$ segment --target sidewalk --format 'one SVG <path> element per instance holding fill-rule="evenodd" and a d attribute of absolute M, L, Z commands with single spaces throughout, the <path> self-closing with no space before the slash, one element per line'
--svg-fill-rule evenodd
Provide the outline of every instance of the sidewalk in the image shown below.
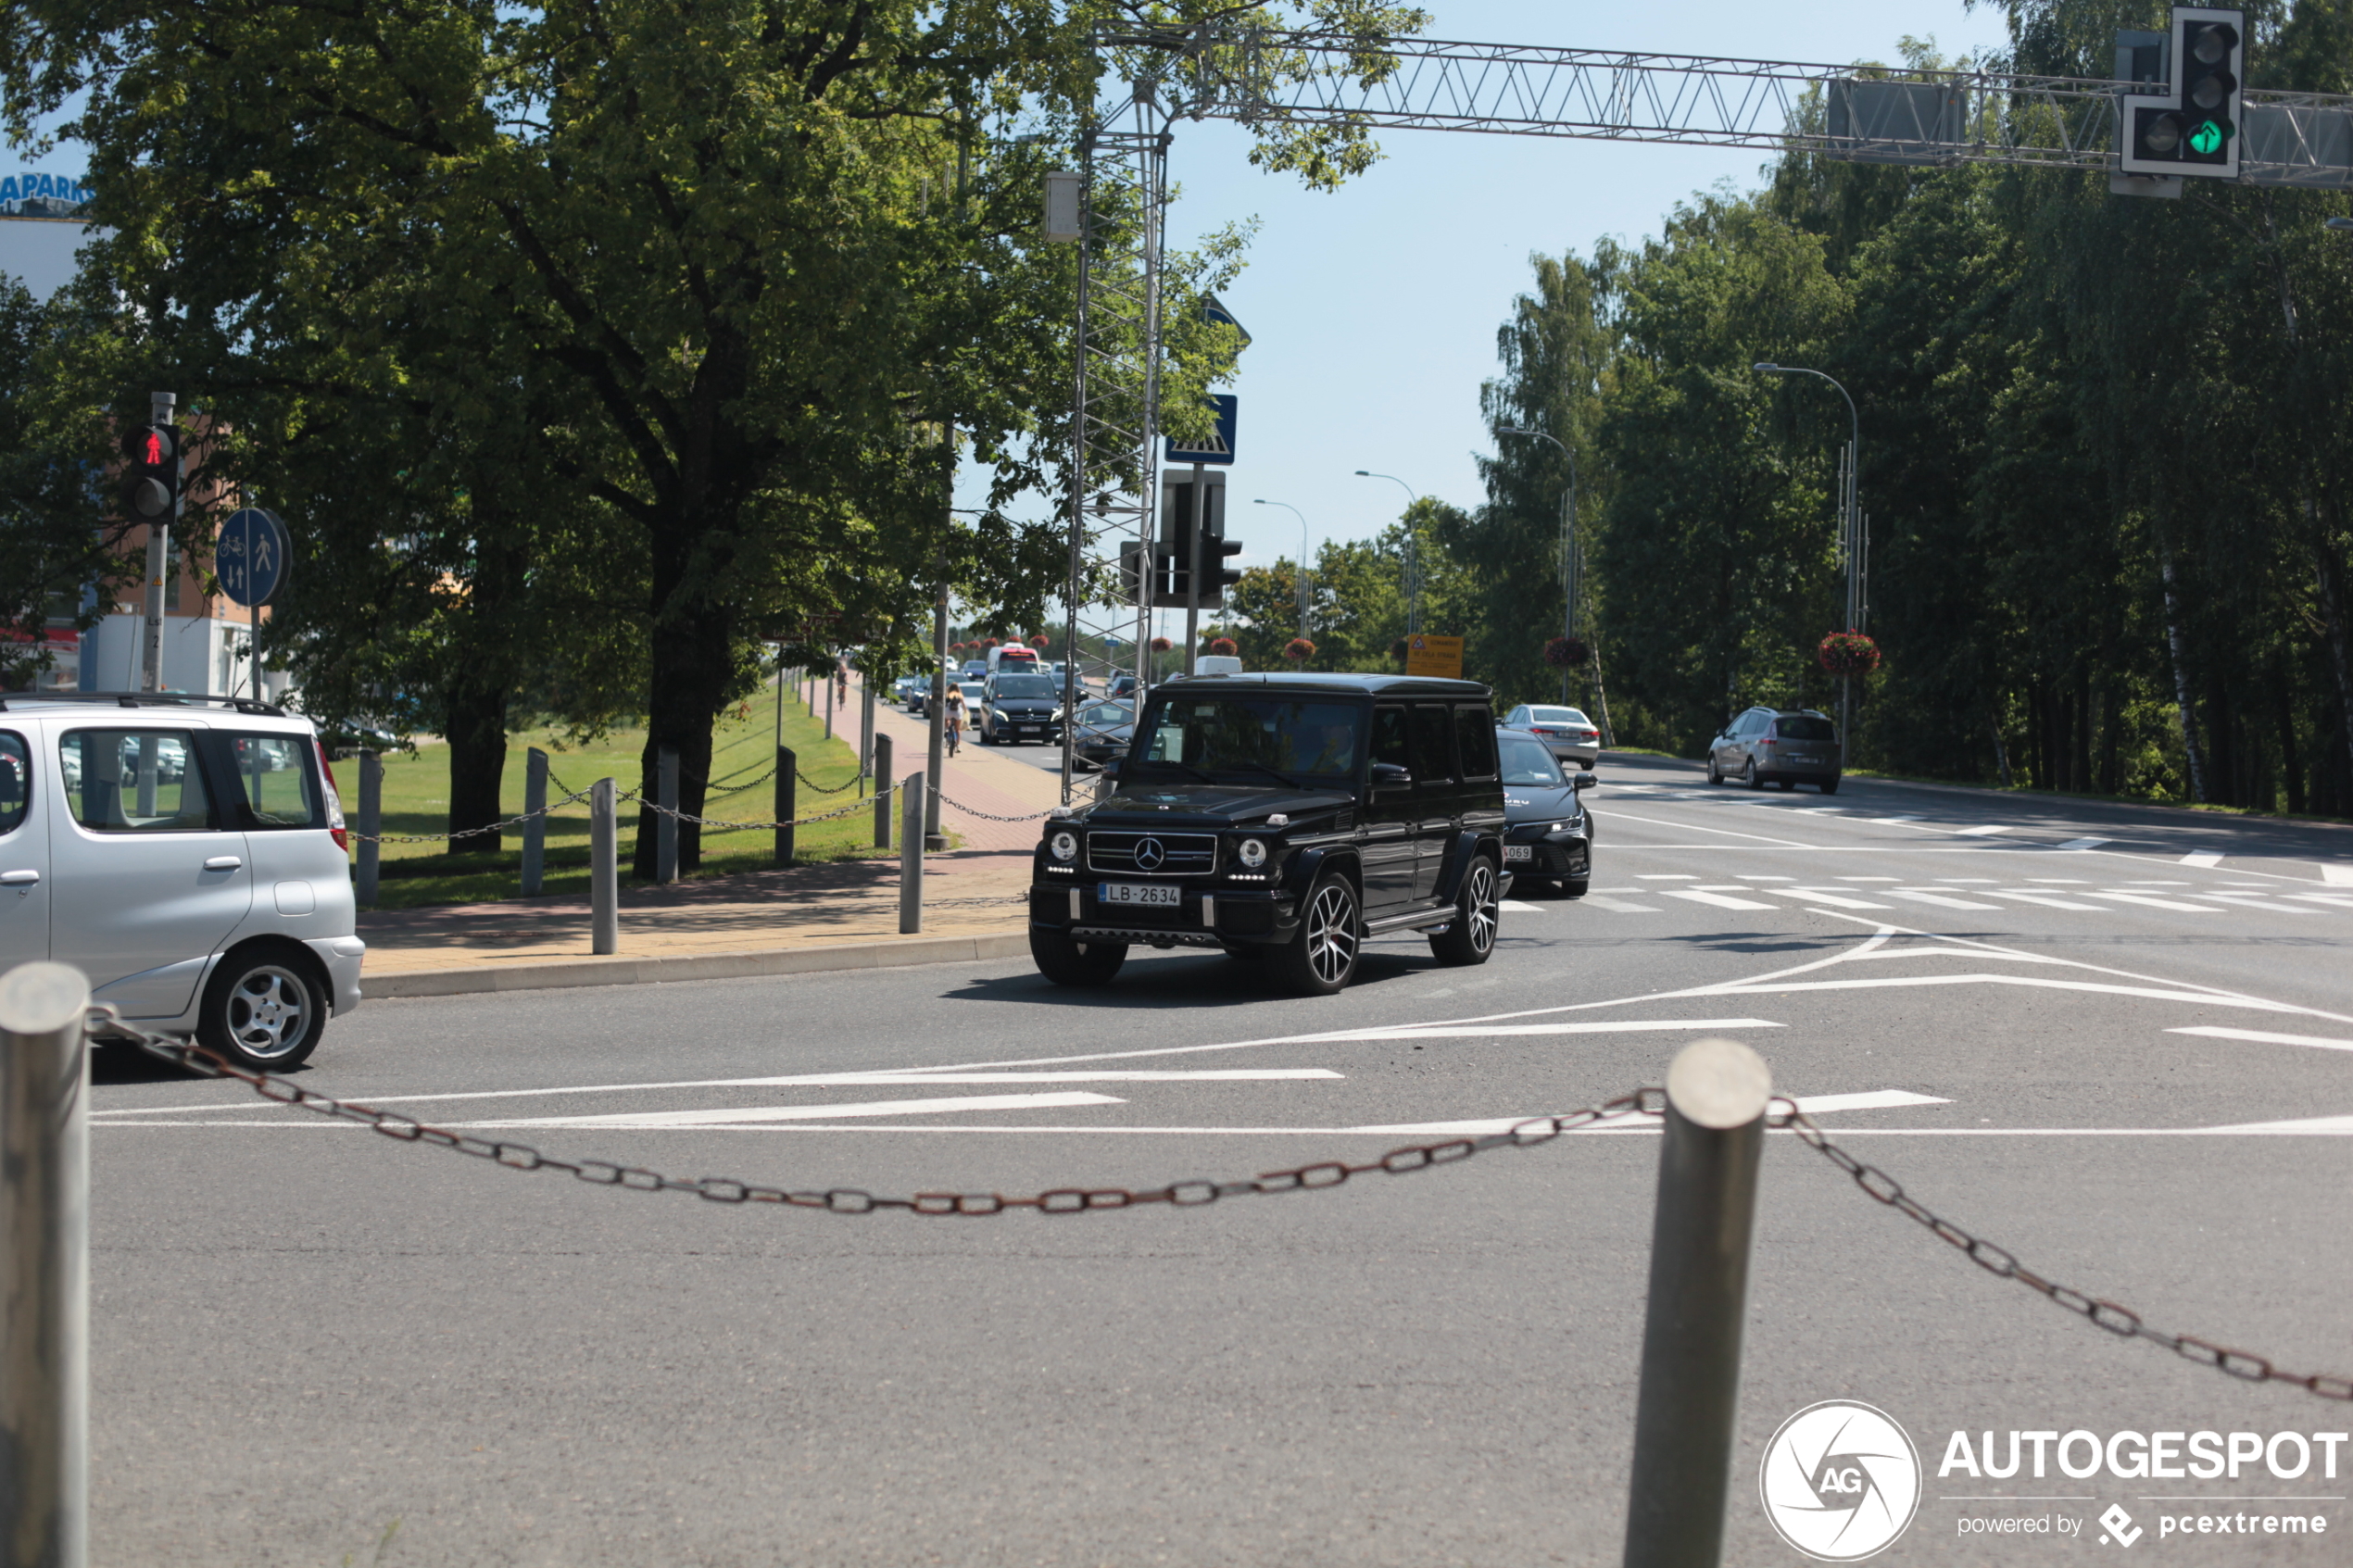
<path fill-rule="evenodd" d="M 963 849 L 925 856 L 922 937 L 904 937 L 899 930 L 899 858 L 820 864 L 622 892 L 619 954 L 593 955 L 589 902 L 570 895 L 360 914 L 357 933 L 367 944 L 362 993 L 379 997 L 834 968 L 992 956 L 1026 940 L 1026 898 L 1042 814 L 1060 802 L 1059 776 L 968 745 L 946 765 L 941 826 L 963 839 Z M 900 778 L 922 767 L 928 734 L 924 722 L 878 704 L 877 734 L 890 735 Z M 858 744 L 855 684 L 846 723 L 837 716 L 836 737 Z M 849 803 L 837 797 L 804 804 L 803 812 Z"/>

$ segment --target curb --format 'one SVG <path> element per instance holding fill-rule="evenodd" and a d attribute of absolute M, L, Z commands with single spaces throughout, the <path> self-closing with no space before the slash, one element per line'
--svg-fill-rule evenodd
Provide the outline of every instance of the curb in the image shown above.
<path fill-rule="evenodd" d="M 608 957 L 440 969 L 361 978 L 361 995 L 366 999 L 417 998 L 497 992 L 771 976 L 1025 957 L 1029 952 L 1026 930 L 1005 934 L 925 937 L 754 951 L 688 954 L 667 957 Z"/>

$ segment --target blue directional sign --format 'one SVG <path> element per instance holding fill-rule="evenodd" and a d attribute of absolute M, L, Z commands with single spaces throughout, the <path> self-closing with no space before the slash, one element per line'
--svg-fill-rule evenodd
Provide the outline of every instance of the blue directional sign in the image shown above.
<path fill-rule="evenodd" d="M 291 542 L 283 523 L 275 514 L 258 508 L 244 508 L 232 514 L 222 526 L 216 546 L 215 572 L 229 598 L 249 608 L 268 602 L 287 579 Z"/>
<path fill-rule="evenodd" d="M 1220 394 L 1209 398 L 1215 410 L 1215 429 L 1206 445 L 1196 447 L 1180 446 L 1176 437 L 1168 437 L 1165 456 L 1169 461 L 1211 464 L 1229 464 L 1233 463 L 1238 415 L 1238 397 Z"/>

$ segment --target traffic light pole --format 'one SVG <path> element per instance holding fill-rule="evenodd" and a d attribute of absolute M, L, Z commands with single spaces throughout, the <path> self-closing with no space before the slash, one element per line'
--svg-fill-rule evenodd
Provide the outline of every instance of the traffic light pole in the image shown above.
<path fill-rule="evenodd" d="M 1205 496 L 1205 465 L 1197 461 L 1191 465 L 1191 483 L 1189 498 L 1190 519 L 1188 545 L 1188 584 L 1186 596 L 1186 630 L 1184 669 L 1189 677 L 1196 671 L 1198 627 L 1203 564 L 1202 537 L 1206 516 Z"/>
<path fill-rule="evenodd" d="M 174 484 L 175 496 L 170 514 L 150 523 L 147 546 L 147 565 L 144 613 L 141 689 L 147 692 L 161 691 L 162 635 L 166 595 L 165 575 L 170 565 L 172 522 L 177 521 L 181 506 Z M 151 392 L 151 424 L 168 428 L 172 422 L 177 395 L 168 392 Z M 172 459 L 175 464 L 181 463 L 181 456 L 175 449 Z"/>

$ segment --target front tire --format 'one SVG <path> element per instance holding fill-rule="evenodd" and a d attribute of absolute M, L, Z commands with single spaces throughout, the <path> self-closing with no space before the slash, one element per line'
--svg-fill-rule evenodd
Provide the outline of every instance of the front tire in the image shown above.
<path fill-rule="evenodd" d="M 1307 996 L 1335 996 L 1352 981 L 1357 964 L 1363 935 L 1355 886 L 1344 876 L 1335 872 L 1323 874 L 1313 886 L 1302 913 L 1299 931 L 1280 950 L 1277 966 L 1284 983 L 1293 991 Z"/>
<path fill-rule="evenodd" d="M 1051 982 L 1065 986 L 1086 988 L 1109 985 L 1122 967 L 1129 948 L 1126 944 L 1076 940 L 1064 932 L 1033 926 L 1029 935 L 1033 959 L 1039 972 Z"/>
<path fill-rule="evenodd" d="M 1821 794 L 1826 795 L 1834 795 L 1838 791 L 1840 781 L 1835 778 L 1822 781 L 1818 787 Z"/>
<path fill-rule="evenodd" d="M 1724 781 L 1718 759 L 1712 752 L 1708 761 L 1707 773 L 1707 783 L 1711 785 L 1720 785 Z"/>
<path fill-rule="evenodd" d="M 275 947 L 246 950 L 223 960 L 207 985 L 195 1030 L 198 1044 L 239 1066 L 257 1071 L 281 1071 L 302 1063 L 314 1052 L 321 1037 L 329 1010 L 326 985 L 315 965 Z"/>
<path fill-rule="evenodd" d="M 1500 897 L 1498 879 L 1492 863 L 1483 856 L 1475 857 L 1466 870 L 1454 920 L 1441 932 L 1428 937 L 1432 952 L 1442 965 L 1458 966 L 1483 964 L 1491 954 L 1498 929 Z"/>
<path fill-rule="evenodd" d="M 1586 896 L 1590 888 L 1590 877 L 1564 881 L 1560 884 L 1561 896 L 1567 898 L 1580 898 Z"/>

